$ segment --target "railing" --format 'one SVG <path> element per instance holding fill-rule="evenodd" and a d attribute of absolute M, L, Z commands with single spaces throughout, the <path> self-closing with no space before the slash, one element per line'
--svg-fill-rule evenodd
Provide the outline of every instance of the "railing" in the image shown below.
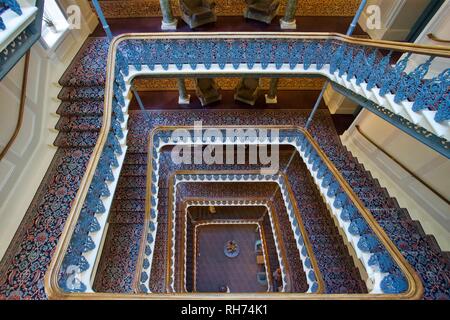
<path fill-rule="evenodd" d="M 332 81 L 341 81 L 356 94 L 362 95 L 371 88 L 377 90 L 373 100 L 385 94 L 393 99 L 391 107 L 408 101 L 415 110 L 430 111 L 436 120 L 424 116 L 428 122 L 443 120 L 449 119 L 448 104 L 448 70 L 433 79 L 423 78 L 434 56 L 450 58 L 450 49 L 445 47 L 434 47 L 383 41 L 352 38 L 338 34 L 322 33 L 300 33 L 222 34 L 204 33 L 186 34 L 178 33 L 173 34 L 146 34 L 124 35 L 113 39 L 108 56 L 107 77 L 102 128 L 60 240 L 45 279 L 45 288 L 50 298 L 175 298 L 212 298 L 207 294 L 186 295 L 169 294 L 139 294 L 133 295 L 84 292 L 87 286 L 77 279 L 77 272 L 89 269 L 85 255 L 98 247 L 90 237 L 90 233 L 101 232 L 96 217 L 105 211 L 102 199 L 111 193 L 106 182 L 112 178 L 111 171 L 118 165 L 117 156 L 124 152 L 118 140 L 122 137 L 121 124 L 125 119 L 122 109 L 133 78 L 141 74 L 157 76 L 165 75 L 177 76 L 190 75 L 205 76 L 254 74 L 275 76 L 286 75 L 294 76 L 317 75 L 328 77 Z M 422 291 L 420 279 L 335 168 L 307 133 L 298 127 L 298 132 L 304 135 L 303 144 L 312 146 L 305 150 L 314 155 L 314 162 L 327 177 L 326 181 L 336 192 L 336 205 L 350 208 L 346 217 L 352 221 L 352 232 L 369 232 L 370 236 L 364 238 L 368 252 L 375 237 L 384 247 L 394 264 L 386 263 L 386 255 L 371 255 L 368 264 L 378 265 L 380 271 L 393 266 L 396 271 L 401 271 L 401 277 L 395 277 L 393 272 L 385 281 L 387 294 L 359 295 L 327 295 L 320 298 L 398 298 L 403 299 L 420 298 Z M 407 60 L 413 53 L 431 56 L 425 63 L 409 74 L 404 73 Z M 448 156 L 448 125 L 441 138 L 425 129 L 425 135 L 431 136 L 437 141 L 435 149 Z M 408 52 L 407 57 L 393 67 L 390 64 L 390 54 L 382 55 L 380 50 Z M 233 295 L 233 298 L 249 298 L 280 299 L 282 295 L 252 295 Z M 304 299 L 315 298 L 313 294 L 295 297 Z M 389 293 L 390 287 L 402 292 L 394 294 Z M 422 135 L 424 130 L 420 125 L 416 125 Z"/>
<path fill-rule="evenodd" d="M 43 11 L 44 4 L 44 0 L 2 0 L 0 3 L 0 81 L 12 69 L 40 37 Z"/>

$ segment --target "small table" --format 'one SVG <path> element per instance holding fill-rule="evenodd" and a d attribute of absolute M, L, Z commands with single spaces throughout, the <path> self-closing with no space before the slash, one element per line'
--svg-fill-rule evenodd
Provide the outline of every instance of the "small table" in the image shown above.
<path fill-rule="evenodd" d="M 228 241 L 227 241 L 224 246 L 224 254 L 229 258 L 234 258 L 238 256 L 240 252 L 240 250 L 239 246 L 236 241 L 232 240 Z"/>

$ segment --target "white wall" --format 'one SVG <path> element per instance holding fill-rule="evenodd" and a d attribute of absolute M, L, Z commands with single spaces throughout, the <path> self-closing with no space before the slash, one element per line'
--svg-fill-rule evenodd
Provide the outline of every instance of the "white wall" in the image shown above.
<path fill-rule="evenodd" d="M 363 30 L 367 32 L 372 39 L 380 39 L 398 41 L 404 40 L 409 33 L 412 27 L 430 2 L 430 0 L 368 0 L 366 8 L 372 5 L 376 5 L 380 7 L 381 19 L 381 28 L 377 29 L 369 29 L 366 22 L 370 14 L 365 10 L 360 18 L 359 23 Z"/>
<path fill-rule="evenodd" d="M 80 6 L 82 14 L 82 30 L 71 30 L 55 51 L 50 54 L 44 50 L 40 43 L 36 43 L 31 50 L 27 95 L 23 124 L 14 143 L 5 157 L 0 163 L 0 258 L 3 256 L 35 193 L 47 169 L 56 149 L 52 144 L 57 134 L 53 128 L 58 120 L 56 113 L 59 103 L 55 99 L 60 89 L 56 84 L 87 37 L 97 25 L 97 19 L 91 10 L 88 1 L 63 0 L 64 5 L 76 4 Z M 23 58 L 0 83 L 0 149 L 4 146 L 10 138 L 16 125 L 20 100 L 21 86 L 24 64 Z"/>

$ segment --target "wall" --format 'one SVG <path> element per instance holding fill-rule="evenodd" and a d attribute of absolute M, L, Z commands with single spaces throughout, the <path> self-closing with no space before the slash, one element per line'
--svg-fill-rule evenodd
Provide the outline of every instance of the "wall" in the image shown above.
<path fill-rule="evenodd" d="M 359 23 L 363 29 L 365 31 L 369 34 L 371 38 L 397 41 L 401 41 L 405 39 L 413 26 L 420 16 L 423 11 L 431 1 L 429 0 L 369 0 L 366 7 L 367 8 L 371 5 L 377 5 L 380 7 L 381 19 L 381 28 L 372 30 L 368 28 L 366 22 L 370 14 L 365 11 L 362 15 Z"/>
<path fill-rule="evenodd" d="M 52 145 L 57 133 L 53 128 L 58 120 L 56 113 L 59 103 L 55 99 L 60 89 L 57 83 L 59 79 L 84 41 L 97 25 L 97 19 L 90 8 L 88 1 L 65 0 L 61 2 L 64 7 L 75 3 L 80 6 L 82 14 L 82 28 L 78 30 L 71 30 L 54 52 L 46 52 L 40 44 L 36 43 L 31 50 L 27 94 L 23 124 L 14 143 L 5 157 L 0 163 L 0 258 L 2 257 L 25 213 L 41 181 L 56 150 Z M 0 149 L 4 146 L 10 138 L 16 125 L 19 107 L 24 63 L 23 58 L 0 83 L 0 126 Z"/>

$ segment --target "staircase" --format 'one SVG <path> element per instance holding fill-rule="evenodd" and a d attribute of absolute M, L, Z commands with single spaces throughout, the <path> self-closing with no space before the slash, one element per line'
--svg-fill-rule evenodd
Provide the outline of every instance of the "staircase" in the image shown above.
<path fill-rule="evenodd" d="M 448 252 L 442 252 L 434 237 L 430 235 L 425 234 L 419 222 L 412 220 L 406 209 L 400 207 L 395 198 L 391 198 L 386 189 L 381 187 L 377 179 L 375 179 L 341 143 L 337 136 L 333 139 L 320 135 L 315 136 L 322 148 L 374 217 L 408 261 L 419 274 L 425 287 L 424 299 L 450 299 L 450 261 Z M 352 216 L 347 218 L 351 220 Z"/>
<path fill-rule="evenodd" d="M 294 158 L 287 172 L 293 191 L 296 197 L 302 219 L 309 236 L 315 255 L 325 283 L 326 293 L 367 293 L 367 288 L 355 266 L 354 262 L 348 251 L 330 214 L 328 209 L 322 199 L 308 170 L 298 154 Z"/>
<path fill-rule="evenodd" d="M 43 280 L 55 247 L 60 236 L 98 136 L 103 112 L 103 90 L 108 42 L 103 38 L 90 38 L 60 81 L 63 88 L 58 96 L 62 101 L 57 112 L 61 117 L 56 126 L 59 132 L 54 144 L 58 149 L 46 175 L 7 253 L 0 264 L 0 299 L 46 299 Z M 422 279 L 425 288 L 424 299 L 450 299 L 450 271 L 449 254 L 441 251 L 433 237 L 424 233 L 418 222 L 411 219 L 406 210 L 399 207 L 397 203 L 362 166 L 340 142 L 336 134 L 327 129 L 333 125 L 326 115 L 318 114 L 310 130 L 322 148 L 403 254 Z M 132 245 L 120 238 L 139 239 L 139 220 L 142 215 L 145 184 L 146 152 L 142 150 L 130 148 L 125 159 L 109 221 L 109 228 L 105 243 L 104 254 L 97 270 L 104 270 L 95 281 L 95 287 L 110 292 L 130 290 L 131 274 L 124 266 L 116 275 L 129 274 L 120 282 L 112 271 L 113 256 L 127 254 L 132 261 Z M 330 220 L 324 218 L 325 214 L 306 209 L 302 211 L 308 231 L 312 234 L 311 241 L 317 250 L 323 251 L 319 263 L 322 267 L 336 263 L 350 264 L 349 258 L 335 253 L 341 249 L 334 244 L 339 236 Z M 337 292 L 361 289 L 361 282 L 351 280 L 357 271 L 351 266 L 351 275 L 343 277 L 340 269 L 323 272 L 325 280 Z M 250 116 L 243 111 L 242 123 L 252 123 L 255 119 L 261 123 L 271 123 L 279 121 L 276 116 L 258 113 Z M 282 120 L 304 126 L 305 114 L 299 113 Z M 196 116 L 188 114 L 185 119 L 172 118 L 173 124 L 192 121 Z M 236 117 L 216 114 L 216 121 L 232 121 Z M 302 203 L 306 203 L 317 196 L 306 191 Z M 133 139 L 143 139 L 137 136 L 128 138 L 131 146 Z M 156 118 L 152 125 L 161 120 Z M 32 263 L 38 259 L 40 263 Z"/>
<path fill-rule="evenodd" d="M 116 190 L 110 213 L 106 238 L 95 280 L 94 289 L 97 292 L 108 292 L 131 293 L 134 291 L 134 284 L 136 272 L 136 266 L 144 224 L 145 206 L 146 154 L 132 153 L 128 153 L 125 159 L 120 178 Z"/>

